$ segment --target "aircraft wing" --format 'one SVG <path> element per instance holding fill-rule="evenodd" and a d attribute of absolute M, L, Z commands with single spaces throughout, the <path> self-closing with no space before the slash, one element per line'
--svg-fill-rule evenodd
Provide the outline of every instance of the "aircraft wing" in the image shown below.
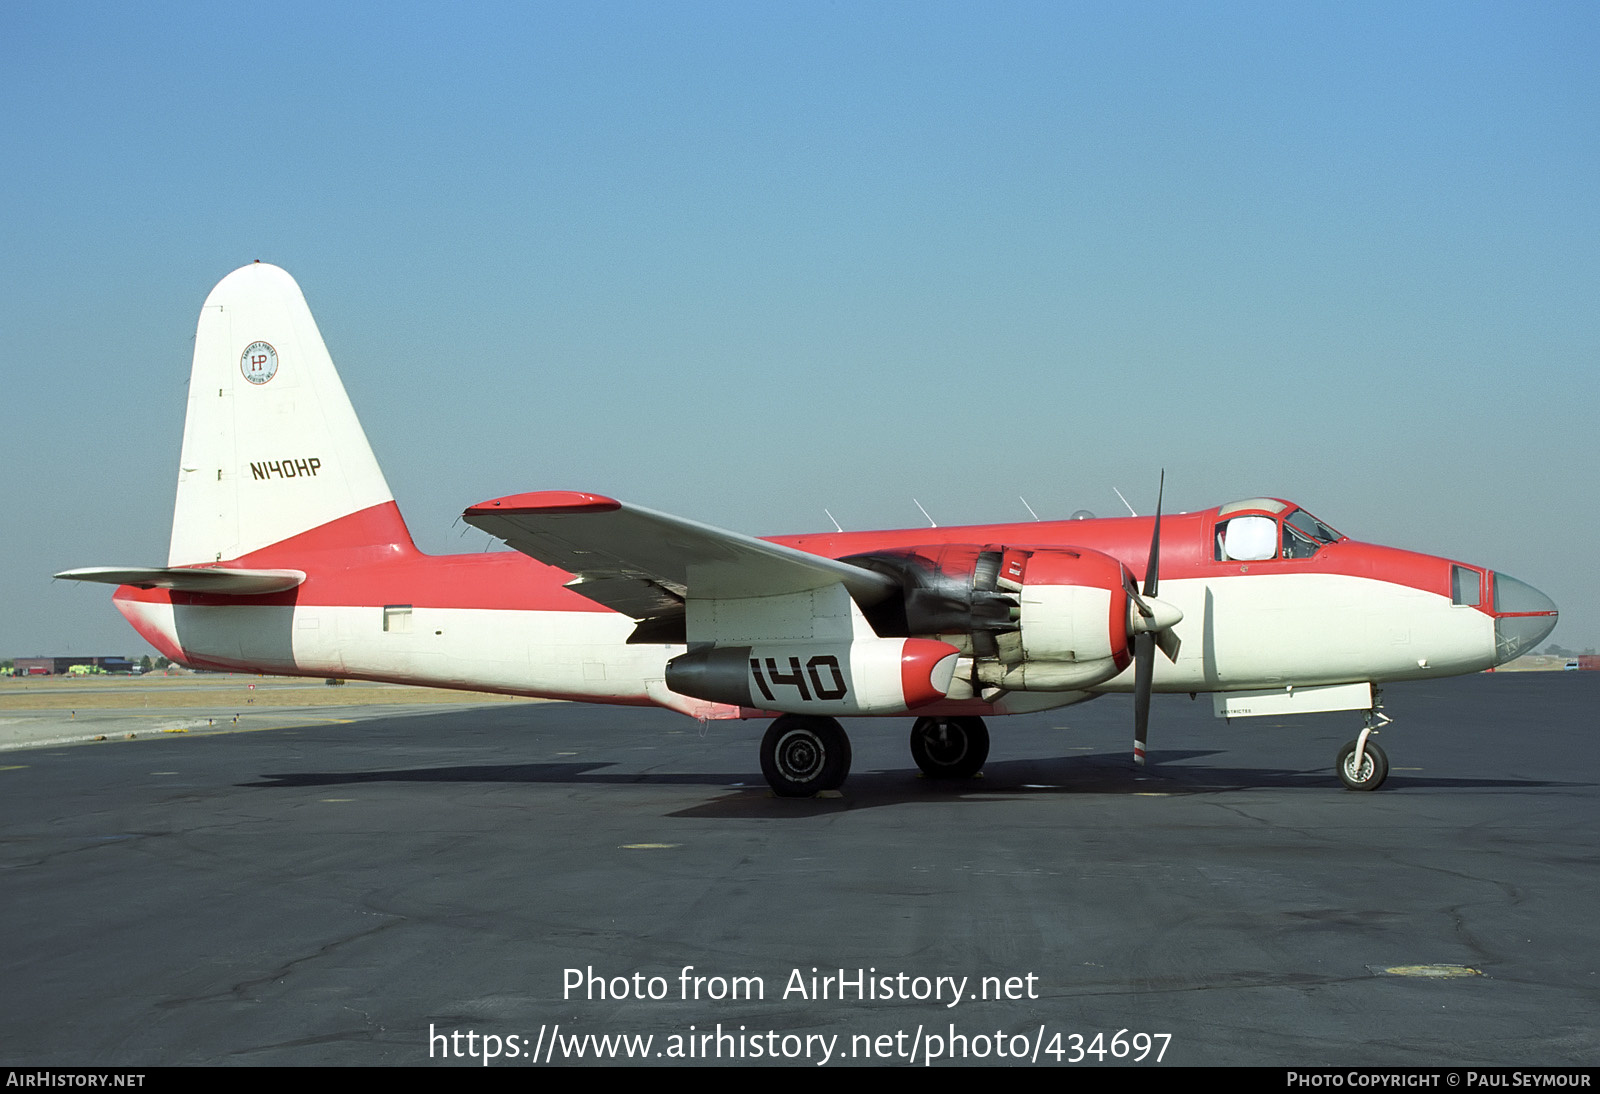
<path fill-rule="evenodd" d="M 130 585 L 145 589 L 160 588 L 189 592 L 237 595 L 263 595 L 292 589 L 306 580 L 304 571 L 285 569 L 261 570 L 215 567 L 198 568 L 184 567 L 89 567 L 55 573 L 55 578 L 119 585 Z"/>
<path fill-rule="evenodd" d="M 871 605 L 899 590 L 895 580 L 858 566 L 592 494 L 551 490 L 509 496 L 474 505 L 462 514 L 466 522 L 499 538 L 528 556 L 576 575 L 569 589 L 638 620 L 681 611 L 683 600 L 765 597 L 804 592 L 842 584 L 859 604 Z"/>

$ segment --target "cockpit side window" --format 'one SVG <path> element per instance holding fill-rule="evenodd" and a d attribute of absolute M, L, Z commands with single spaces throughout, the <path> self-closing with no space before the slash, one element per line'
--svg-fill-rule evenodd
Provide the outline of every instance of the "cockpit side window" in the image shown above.
<path fill-rule="evenodd" d="M 1287 522 L 1283 525 L 1282 548 L 1282 557 L 1290 559 L 1311 558 L 1322 545 Z"/>
<path fill-rule="evenodd" d="M 1343 536 L 1304 510 L 1295 508 L 1280 520 L 1263 514 L 1246 514 L 1219 521 L 1216 526 L 1215 559 L 1219 561 L 1263 561 L 1273 559 L 1307 559 L 1313 557 L 1323 546 L 1339 541 Z"/>
<path fill-rule="evenodd" d="M 1278 547 L 1277 523 L 1273 518 L 1257 515 L 1237 516 L 1217 526 L 1217 561 L 1258 561 L 1276 558 Z"/>

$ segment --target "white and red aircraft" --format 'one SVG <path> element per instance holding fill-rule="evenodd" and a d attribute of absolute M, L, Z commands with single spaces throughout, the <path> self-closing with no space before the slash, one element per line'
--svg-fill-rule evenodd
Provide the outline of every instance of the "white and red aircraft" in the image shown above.
<path fill-rule="evenodd" d="M 1446 559 L 1352 541 L 1289 501 L 1260 497 L 1183 515 L 1078 520 L 756 539 L 588 493 L 552 491 L 497 498 L 466 509 L 465 519 L 517 551 L 431 557 L 416 550 L 297 283 L 281 268 L 256 262 L 227 276 L 206 299 L 198 325 L 168 565 L 68 570 L 57 577 L 118 584 L 113 601 L 142 636 L 174 661 L 202 668 L 413 683 L 603 703 L 662 706 L 700 719 L 775 717 L 761 745 L 761 767 L 777 794 L 796 797 L 839 787 L 850 768 L 850 744 L 836 716 L 914 715 L 911 754 L 929 776 L 972 777 L 990 748 L 983 717 L 1061 707 L 1115 691 L 1135 694 L 1135 761 L 1143 763 L 1151 691 L 1212 693 L 1219 718 L 1362 709 L 1367 725 L 1337 756 L 1337 773 L 1351 789 L 1376 789 L 1389 764 L 1370 734 L 1387 722 L 1375 684 L 1482 671 L 1532 647 L 1556 625 L 1556 606 L 1539 592 L 1500 573 Z"/>

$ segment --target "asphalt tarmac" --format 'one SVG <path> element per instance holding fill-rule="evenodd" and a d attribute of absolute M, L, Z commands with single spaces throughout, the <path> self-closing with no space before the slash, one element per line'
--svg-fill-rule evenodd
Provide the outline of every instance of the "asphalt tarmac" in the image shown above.
<path fill-rule="evenodd" d="M 1042 715 L 990 721 L 994 744 L 983 778 L 949 785 L 917 778 L 902 720 L 850 721 L 855 768 L 839 797 L 797 801 L 771 797 L 758 772 L 759 722 L 698 724 L 667 712 L 548 703 L 372 712 L 366 707 L 274 712 L 252 732 L 161 734 L 0 752 L 0 1063 L 12 1065 L 355 1064 L 540 1066 L 609 1054 L 639 1062 L 924 1063 L 1377 1065 L 1593 1065 L 1600 1056 L 1600 950 L 1594 942 L 1600 807 L 1599 673 L 1486 675 L 1388 688 L 1390 782 L 1376 794 L 1344 791 L 1331 771 L 1335 753 L 1360 725 L 1356 714 L 1215 722 L 1206 698 L 1155 697 L 1148 771 L 1130 766 L 1131 702 L 1121 696 Z"/>

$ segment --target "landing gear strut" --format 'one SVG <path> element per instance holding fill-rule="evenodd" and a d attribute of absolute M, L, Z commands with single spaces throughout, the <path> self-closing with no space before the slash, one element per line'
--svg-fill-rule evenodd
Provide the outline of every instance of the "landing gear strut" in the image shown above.
<path fill-rule="evenodd" d="M 761 764 L 763 773 L 775 794 L 782 797 L 805 797 L 841 786 L 848 774 L 852 757 L 848 737 L 839 722 L 832 718 L 787 714 L 774 720 L 764 736 L 761 747 Z"/>
<path fill-rule="evenodd" d="M 1389 765 L 1386 753 L 1371 737 L 1393 721 L 1382 712 L 1381 693 L 1374 689 L 1372 708 L 1364 713 L 1364 727 L 1358 738 L 1346 744 L 1339 752 L 1336 762 L 1336 769 L 1347 790 L 1372 791 L 1380 787 L 1388 777 Z"/>
<path fill-rule="evenodd" d="M 923 717 L 916 720 L 911 731 L 910 744 L 912 756 L 921 770 L 930 778 L 971 778 L 979 772 L 987 758 L 990 744 L 988 732 L 982 719 L 977 717 Z"/>

